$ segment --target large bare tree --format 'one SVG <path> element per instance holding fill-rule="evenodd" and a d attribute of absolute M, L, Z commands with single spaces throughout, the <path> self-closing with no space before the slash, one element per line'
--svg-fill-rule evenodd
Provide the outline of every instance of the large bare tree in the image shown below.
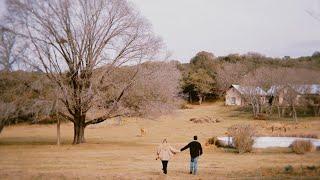
<path fill-rule="evenodd" d="M 41 64 L 43 69 L 51 80 L 57 84 L 60 90 L 60 99 L 66 109 L 58 113 L 74 123 L 74 137 L 73 144 L 84 143 L 84 131 L 86 126 L 102 122 L 112 117 L 119 116 L 118 107 L 119 102 L 132 84 L 140 67 L 136 66 L 136 72 L 126 74 L 130 80 L 124 85 L 118 87 L 117 96 L 104 105 L 105 110 L 103 114 L 99 114 L 99 117 L 87 118 L 87 113 L 91 110 L 94 105 L 95 100 L 100 95 L 99 90 L 108 91 L 109 86 L 113 86 L 113 82 L 109 82 L 107 78 L 118 71 L 114 70 L 123 65 L 136 65 L 145 60 L 151 59 L 156 55 L 162 44 L 159 38 L 154 35 L 148 23 L 130 3 L 125 0 L 48 0 L 44 1 L 28 0 L 7 0 L 8 10 L 10 17 L 14 20 L 14 25 L 10 28 L 16 33 L 24 37 L 32 43 L 33 50 L 37 59 Z M 97 68 L 103 72 L 98 75 L 94 75 Z"/>

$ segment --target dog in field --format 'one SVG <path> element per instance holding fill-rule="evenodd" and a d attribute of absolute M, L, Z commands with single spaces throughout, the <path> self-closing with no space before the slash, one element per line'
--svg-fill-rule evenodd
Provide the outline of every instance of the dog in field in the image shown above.
<path fill-rule="evenodd" d="M 140 131 L 140 135 L 141 137 L 146 135 L 147 133 L 147 131 L 143 128 L 141 128 Z"/>

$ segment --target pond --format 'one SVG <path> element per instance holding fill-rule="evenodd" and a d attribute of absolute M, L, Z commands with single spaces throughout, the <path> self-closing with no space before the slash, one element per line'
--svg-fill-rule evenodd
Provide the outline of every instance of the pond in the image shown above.
<path fill-rule="evenodd" d="M 320 147 L 320 139 L 308 138 L 289 137 L 256 137 L 255 140 L 255 142 L 253 146 L 255 148 L 260 148 L 279 147 L 288 147 L 296 140 L 310 140 L 316 147 Z M 218 137 L 218 140 L 220 140 L 228 144 L 228 141 L 231 145 L 232 141 L 232 138 L 226 137 Z"/>

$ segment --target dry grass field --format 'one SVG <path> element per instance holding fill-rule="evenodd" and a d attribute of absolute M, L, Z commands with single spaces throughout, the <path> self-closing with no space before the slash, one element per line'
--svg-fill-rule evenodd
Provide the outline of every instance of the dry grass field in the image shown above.
<path fill-rule="evenodd" d="M 251 119 L 249 114 L 237 111 L 233 108 L 223 106 L 222 102 L 211 104 L 205 104 L 201 106 L 191 106 L 191 109 L 178 110 L 172 114 L 163 116 L 156 119 L 143 119 L 131 118 L 125 119 L 122 125 L 118 125 L 114 120 L 86 128 L 86 143 L 79 145 L 71 145 L 73 132 L 73 125 L 68 123 L 62 125 L 62 144 L 59 148 L 55 145 L 56 131 L 55 125 L 18 125 L 5 128 L 0 135 L 0 179 L 223 179 L 227 178 L 242 179 L 281 179 L 285 178 L 298 179 L 315 179 L 320 178 L 320 151 L 301 155 L 296 155 L 286 148 L 278 149 L 256 149 L 253 153 L 237 154 L 230 150 L 204 146 L 205 140 L 213 136 L 223 136 L 229 126 L 238 123 L 248 123 L 257 124 L 266 122 Z M 155 160 L 155 149 L 165 136 L 173 147 L 180 148 L 191 140 L 193 136 L 197 134 L 204 147 L 204 154 L 199 161 L 199 175 L 188 175 L 189 159 L 189 152 L 182 152 L 173 157 L 168 166 L 168 175 L 162 175 L 161 170 L 161 162 Z M 285 133 L 313 133 L 320 136 L 320 118 L 303 118 L 301 122 L 302 126 Z M 190 118 L 206 116 L 220 118 L 221 123 L 210 123 L 196 124 L 189 121 Z M 293 165 L 293 170 L 289 172 L 284 171 L 287 165 Z M 146 136 L 140 137 L 140 128 L 145 128 Z M 263 134 L 272 133 L 267 130 L 261 130 Z"/>

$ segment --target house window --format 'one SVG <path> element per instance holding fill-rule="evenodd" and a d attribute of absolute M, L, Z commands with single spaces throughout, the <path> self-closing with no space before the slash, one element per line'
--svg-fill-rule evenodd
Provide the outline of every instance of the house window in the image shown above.
<path fill-rule="evenodd" d="M 231 104 L 235 105 L 236 103 L 236 98 L 235 97 L 231 97 Z"/>

